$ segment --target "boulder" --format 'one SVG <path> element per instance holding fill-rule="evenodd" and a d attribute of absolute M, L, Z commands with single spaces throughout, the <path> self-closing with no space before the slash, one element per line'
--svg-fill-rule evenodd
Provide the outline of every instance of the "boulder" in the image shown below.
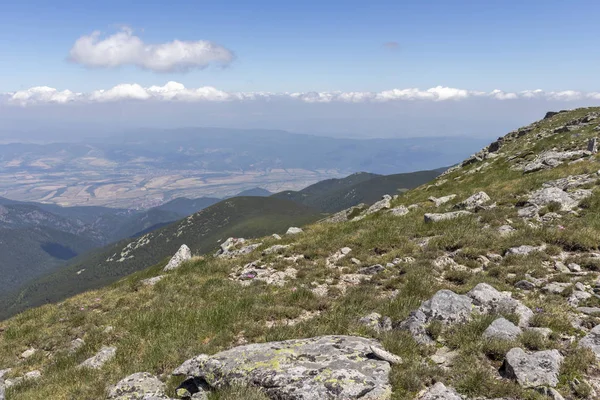
<path fill-rule="evenodd" d="M 220 245 L 220 248 L 215 255 L 220 258 L 233 258 L 250 253 L 263 244 L 261 243 L 257 243 L 249 245 L 243 246 L 247 241 L 243 238 L 228 238 L 225 242 Z"/>
<path fill-rule="evenodd" d="M 391 395 L 391 387 L 389 383 L 390 362 L 382 360 L 373 353 L 372 347 L 382 350 L 380 345 L 376 340 L 350 336 L 322 336 L 313 338 L 245 345 L 233 348 L 210 356 L 202 355 L 187 361 L 173 373 L 175 374 L 204 379 L 211 387 L 220 388 L 233 384 L 249 385 L 261 388 L 268 397 L 275 399 L 313 400 L 320 399 L 351 399 L 378 400 L 389 399 Z"/>
<path fill-rule="evenodd" d="M 528 203 L 538 207 L 542 207 L 552 203 L 560 204 L 562 211 L 569 211 L 577 207 L 580 201 L 585 198 L 590 196 L 593 192 L 590 190 L 582 189 L 578 189 L 572 192 L 568 192 L 556 187 L 548 187 L 537 190 L 531 193 L 528 198 Z"/>
<path fill-rule="evenodd" d="M 294 235 L 298 234 L 303 233 L 303 230 L 301 228 L 295 227 L 291 227 L 286 231 L 286 235 Z"/>
<path fill-rule="evenodd" d="M 101 348 L 101 350 L 94 356 L 86 360 L 78 366 L 81 368 L 85 368 L 98 369 L 102 367 L 106 363 L 112 359 L 116 354 L 116 347 L 108 347 L 106 346 Z"/>
<path fill-rule="evenodd" d="M 439 290 L 431 299 L 426 301 L 416 310 L 411 313 L 408 318 L 397 325 L 398 329 L 409 331 L 418 343 L 428 344 L 433 343 L 426 330 L 428 324 L 434 321 L 439 321 L 446 325 L 465 322 L 470 319 L 472 308 L 472 301 L 466 296 L 457 294 L 449 290 Z"/>
<path fill-rule="evenodd" d="M 505 255 L 520 255 L 524 256 L 537 251 L 543 251 L 545 248 L 545 246 L 537 246 L 525 245 L 521 245 L 521 246 L 510 248 L 505 252 Z"/>
<path fill-rule="evenodd" d="M 423 393 L 418 396 L 417 400 L 463 400 L 463 397 L 458 394 L 455 389 L 446 387 L 442 382 L 437 382 L 436 384 L 429 388 Z"/>
<path fill-rule="evenodd" d="M 167 386 L 156 377 L 146 372 L 141 372 L 139 373 L 135 373 L 121 380 L 114 386 L 110 388 L 107 399 L 110 400 L 145 400 L 149 398 L 156 399 L 167 399 L 165 392 Z"/>
<path fill-rule="evenodd" d="M 361 214 L 368 208 L 366 204 L 361 204 L 341 211 L 331 216 L 324 220 L 324 222 L 329 223 L 337 223 L 347 221 L 353 219 Z"/>
<path fill-rule="evenodd" d="M 383 196 L 382 200 L 379 201 L 375 203 L 368 208 L 366 212 L 367 215 L 375 213 L 383 209 L 389 209 L 391 206 L 391 202 L 392 198 L 391 196 L 387 194 Z"/>
<path fill-rule="evenodd" d="M 519 326 L 524 327 L 528 326 L 530 319 L 534 316 L 533 311 L 517 300 L 512 298 L 511 292 L 500 292 L 488 284 L 484 283 L 480 283 L 466 294 L 472 300 L 476 310 L 484 314 L 507 314 L 514 313 L 520 317 Z"/>
<path fill-rule="evenodd" d="M 389 211 L 391 215 L 396 216 L 403 216 L 409 213 L 409 209 L 407 207 L 403 206 L 400 206 L 393 208 Z"/>
<path fill-rule="evenodd" d="M 192 258 L 191 251 L 187 245 L 183 244 L 175 254 L 164 268 L 163 271 L 167 272 L 173 270 L 177 268 L 185 261 L 186 261 Z"/>
<path fill-rule="evenodd" d="M 80 338 L 75 338 L 77 339 L 72 340 L 70 344 L 69 349 L 70 352 L 74 352 L 81 348 L 85 343 L 85 341 L 84 340 Z"/>
<path fill-rule="evenodd" d="M 438 198 L 437 198 L 433 196 L 429 197 L 428 200 L 434 203 L 436 207 L 438 207 L 452 200 L 456 197 L 456 194 L 451 194 L 446 196 L 445 196 Z"/>
<path fill-rule="evenodd" d="M 522 332 L 520 328 L 516 326 L 511 322 L 503 318 L 498 318 L 492 322 L 484 332 L 483 337 L 488 339 L 507 340 L 515 340 Z"/>
<path fill-rule="evenodd" d="M 553 168 L 565 161 L 579 159 L 592 154 L 588 151 L 584 150 L 576 150 L 574 151 L 566 151 L 562 152 L 552 151 L 547 151 L 540 154 L 530 163 L 523 167 L 523 172 L 528 173 L 535 172 L 540 170 Z"/>
<path fill-rule="evenodd" d="M 445 213 L 426 213 L 424 216 L 424 222 L 436 222 L 455 219 L 461 217 L 472 215 L 472 213 L 468 211 L 460 210 L 462 211 L 457 211 Z"/>
<path fill-rule="evenodd" d="M 597 358 L 600 362 L 600 325 L 597 325 L 583 338 L 580 340 L 579 345 L 580 347 L 587 348 L 593 351 Z"/>
<path fill-rule="evenodd" d="M 506 355 L 501 371 L 506 377 L 517 381 L 521 386 L 529 388 L 544 386 L 555 387 L 559 382 L 558 377 L 564 357 L 556 350 L 549 350 L 526 353 L 522 348 L 512 348 Z"/>
<path fill-rule="evenodd" d="M 558 188 L 562 190 L 566 190 L 575 188 L 586 185 L 595 183 L 598 178 L 598 173 L 594 174 L 573 175 L 543 183 L 542 187 L 547 188 L 553 187 Z"/>
<path fill-rule="evenodd" d="M 456 209 L 460 209 L 473 210 L 484 205 L 484 204 L 492 200 L 485 192 L 481 191 L 469 197 L 455 206 Z"/>

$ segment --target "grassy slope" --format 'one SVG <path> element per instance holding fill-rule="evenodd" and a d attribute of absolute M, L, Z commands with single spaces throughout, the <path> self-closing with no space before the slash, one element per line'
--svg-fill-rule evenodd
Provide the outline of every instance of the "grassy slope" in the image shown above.
<path fill-rule="evenodd" d="M 211 257 L 191 261 L 151 288 L 140 286 L 140 279 L 157 275 L 162 265 L 138 272 L 106 288 L 85 293 L 60 303 L 30 310 L 2 323 L 0 339 L 0 367 L 16 367 L 11 374 L 15 376 L 34 369 L 43 370 L 44 378 L 9 390 L 9 399 L 101 399 L 107 387 L 133 372 L 147 371 L 167 379 L 171 389 L 178 383 L 168 373 L 187 358 L 200 353 L 213 353 L 236 345 L 242 336 L 251 343 L 328 334 L 351 334 L 379 338 L 388 350 L 403 357 L 404 364 L 392 367 L 391 377 L 395 399 L 413 398 L 415 393 L 435 380 L 444 381 L 468 396 L 507 397 L 526 399 L 541 398 L 535 391 L 522 389 L 513 383 L 497 379 L 495 371 L 508 348 L 519 343 L 499 343 L 482 341 L 481 334 L 493 318 L 487 317 L 439 332 L 439 341 L 460 353 L 453 367 L 447 372 L 423 360 L 436 349 L 417 345 L 406 332 L 396 331 L 379 334 L 358 324 L 358 318 L 374 310 L 399 321 L 439 289 L 448 288 L 463 294 L 479 282 L 488 282 L 500 290 L 510 290 L 530 307 L 544 309 L 534 317 L 534 325 L 551 327 L 554 332 L 547 342 L 523 335 L 520 345 L 530 348 L 559 348 L 566 356 L 558 387 L 567 397 L 575 398 L 569 383 L 573 378 L 581 378 L 592 369 L 589 354 L 560 339 L 561 334 L 582 335 L 567 322 L 571 310 L 563 296 L 516 292 L 512 284 L 528 273 L 539 278 L 549 273 L 540 264 L 561 250 L 598 250 L 600 231 L 600 190 L 585 202 L 579 215 L 565 214 L 560 221 L 563 230 L 552 224 L 533 229 L 519 219 L 513 206 L 528 192 L 538 188 L 546 181 L 569 175 L 596 172 L 600 166 L 597 158 L 527 175 L 511 169 L 506 156 L 531 157 L 531 153 L 555 147 L 585 148 L 587 138 L 594 136 L 593 125 L 577 132 L 560 134 L 548 139 L 526 142 L 538 130 L 558 126 L 590 110 L 578 110 L 541 122 L 537 130 L 501 148 L 503 154 L 480 172 L 470 173 L 486 162 L 479 162 L 439 178 L 436 185 L 412 189 L 393 204 L 421 204 L 419 208 L 402 217 L 376 214 L 356 222 L 310 225 L 302 235 L 284 238 L 280 243 L 293 245 L 286 254 L 304 254 L 305 258 L 295 266 L 299 271 L 298 279 L 281 288 L 255 284 L 245 288 L 226 279 L 232 268 L 259 257 L 256 253 L 236 260 L 218 260 Z M 321 299 L 306 289 L 312 281 L 322 283 L 327 278 L 337 279 L 340 274 L 325 267 L 325 258 L 343 246 L 352 247 L 352 255 L 367 264 L 389 262 L 395 257 L 413 256 L 416 262 L 389 269 L 342 295 L 333 291 Z M 424 212 L 451 210 L 452 202 L 436 209 L 426 198 L 453 193 L 457 194 L 456 202 L 484 189 L 499 205 L 496 209 L 479 212 L 478 216 L 431 224 L 423 223 Z M 431 265 L 432 260 L 451 251 L 462 250 L 456 261 L 469 267 L 478 267 L 477 257 L 492 252 L 501 254 L 511 246 L 548 243 L 546 251 L 519 258 L 508 257 L 478 273 L 439 273 Z M 75 366 L 98 350 L 103 345 L 115 345 L 118 349 L 117 357 L 99 371 L 77 370 Z M 266 327 L 266 322 L 296 317 L 304 311 L 321 311 L 320 316 L 293 326 Z M 212 399 L 262 398 L 256 391 L 236 392 L 211 394 Z M 517 233 L 506 237 L 499 236 L 495 228 L 506 223 L 507 218 L 512 221 Z M 84 338 L 87 344 L 72 355 L 67 352 L 70 341 L 77 337 Z M 26 361 L 18 361 L 18 355 L 30 346 L 43 350 Z M 590 275 L 575 279 L 590 280 L 595 278 L 594 263 L 581 263 Z M 284 269 L 286 262 L 271 255 L 263 258 Z M 345 258 L 340 263 L 350 273 L 358 268 Z M 417 246 L 417 240 L 426 237 L 433 237 L 425 247 Z M 398 295 L 392 300 L 382 295 L 398 289 Z M 262 239 L 266 246 L 276 243 L 274 238 Z M 572 278 L 556 274 L 551 280 L 564 280 Z M 598 324 L 600 320 L 590 316 L 589 324 Z M 115 327 L 108 334 L 105 326 Z"/>
<path fill-rule="evenodd" d="M 131 273 L 155 264 L 175 253 L 182 244 L 187 244 L 195 255 L 213 251 L 221 241 L 231 236 L 246 237 L 257 237 L 275 232 L 284 233 L 289 226 L 302 225 L 317 220 L 321 215 L 310 209 L 285 200 L 254 197 L 235 197 L 221 202 L 189 217 L 139 238 L 125 240 L 90 253 L 78 258 L 72 263 L 27 285 L 16 294 L 12 293 L 0 297 L 0 318 L 9 316 L 24 309 L 65 298 L 86 290 L 102 287 Z M 150 242 L 129 254 L 134 256 L 121 262 L 114 261 L 119 258 L 123 249 L 129 244 L 141 243 Z M 85 269 L 80 275 L 76 273 Z"/>
<path fill-rule="evenodd" d="M 332 179 L 319 182 L 300 191 L 286 191 L 273 195 L 273 197 L 284 198 L 319 210 L 323 212 L 337 212 L 361 203 L 371 204 L 378 200 L 385 194 L 395 194 L 418 186 L 433 179 L 441 173 L 443 169 L 438 170 L 424 171 L 381 176 L 376 174 L 362 173 L 354 174 L 342 179 Z"/>

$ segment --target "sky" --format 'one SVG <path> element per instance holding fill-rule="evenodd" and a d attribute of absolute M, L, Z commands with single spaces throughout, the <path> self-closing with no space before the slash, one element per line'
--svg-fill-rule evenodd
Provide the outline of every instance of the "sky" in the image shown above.
<path fill-rule="evenodd" d="M 0 15 L 0 118 L 5 121 L 0 136 L 15 135 L 16 130 L 72 130 L 81 133 L 82 127 L 110 130 L 139 126 L 184 126 L 197 125 L 274 128 L 322 134 L 363 137 L 466 135 L 495 135 L 538 118 L 546 110 L 600 104 L 600 83 L 597 77 L 600 54 L 598 49 L 600 1 L 433 1 L 251 1 L 88 1 L 56 0 L 52 2 L 23 0 L 3 3 Z"/>

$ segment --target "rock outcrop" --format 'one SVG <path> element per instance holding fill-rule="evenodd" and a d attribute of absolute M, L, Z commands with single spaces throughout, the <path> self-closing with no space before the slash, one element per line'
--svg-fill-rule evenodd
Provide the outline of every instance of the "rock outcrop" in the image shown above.
<path fill-rule="evenodd" d="M 390 363 L 381 359 L 373 354 L 372 346 L 382 348 L 376 340 L 350 336 L 322 336 L 313 338 L 247 345 L 233 348 L 211 356 L 201 355 L 187 361 L 172 373 L 204 381 L 214 388 L 220 388 L 232 384 L 249 385 L 259 387 L 272 399 L 307 400 L 328 399 L 348 400 L 353 399 L 376 400 L 388 399 L 392 393 L 388 378 Z"/>
<path fill-rule="evenodd" d="M 424 214 L 424 218 L 425 222 L 436 222 L 450 220 L 455 219 L 461 217 L 472 215 L 472 213 L 468 211 L 460 210 L 462 211 L 457 211 L 445 213 L 428 213 Z"/>
<path fill-rule="evenodd" d="M 170 260 L 163 270 L 165 272 L 173 270 L 177 268 L 184 262 L 192 258 L 191 251 L 187 245 L 183 244 L 175 254 Z"/>
<path fill-rule="evenodd" d="M 170 399 L 166 395 L 166 385 L 156 377 L 146 372 L 142 372 L 133 374 L 123 379 L 114 386 L 110 388 L 107 399 L 112 400 L 166 400 Z"/>
<path fill-rule="evenodd" d="M 103 347 L 96 355 L 86 360 L 78 366 L 81 368 L 86 368 L 97 369 L 102 368 L 103 365 L 115 357 L 117 348 L 113 347 Z"/>
<path fill-rule="evenodd" d="M 522 348 L 512 348 L 506 355 L 504 363 L 501 369 L 503 374 L 507 377 L 516 380 L 522 387 L 535 387 L 546 386 L 555 387 L 559 382 L 558 377 L 564 357 L 556 350 L 550 350 L 527 353 Z"/>

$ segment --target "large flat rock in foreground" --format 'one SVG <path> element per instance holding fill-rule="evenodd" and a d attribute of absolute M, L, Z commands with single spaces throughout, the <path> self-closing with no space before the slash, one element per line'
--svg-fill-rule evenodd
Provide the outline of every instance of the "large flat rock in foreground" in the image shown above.
<path fill-rule="evenodd" d="M 180 367 L 175 370 L 174 374 L 204 379 L 212 387 L 217 388 L 235 384 L 261 387 L 270 398 L 282 400 L 362 399 L 367 400 L 379 400 L 390 399 L 391 389 L 388 379 L 391 364 L 376 357 L 373 353 L 372 347 L 381 348 L 379 342 L 372 339 L 350 336 L 323 336 L 314 338 L 245 345 L 221 352 L 211 356 L 201 355 L 187 361 Z"/>

